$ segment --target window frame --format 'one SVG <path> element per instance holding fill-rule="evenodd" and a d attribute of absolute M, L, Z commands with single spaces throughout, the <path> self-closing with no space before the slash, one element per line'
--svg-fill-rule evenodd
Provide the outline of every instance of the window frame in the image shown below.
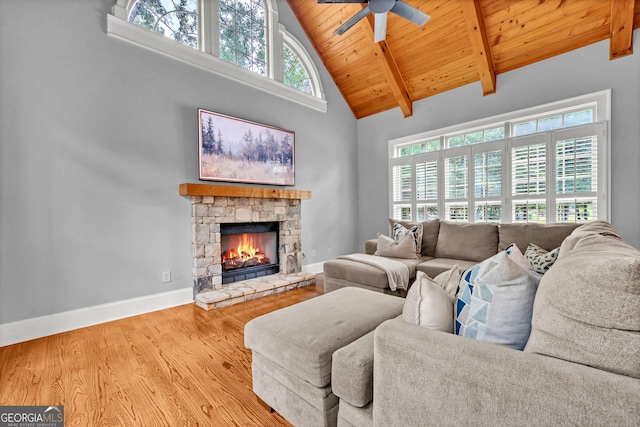
<path fill-rule="evenodd" d="M 611 89 L 499 115 L 405 137 L 390 140 L 388 145 L 389 167 L 389 214 L 393 219 L 395 205 L 405 205 L 404 213 L 410 208 L 411 216 L 397 219 L 420 221 L 417 217 L 417 206 L 424 203 L 416 198 L 416 164 L 421 163 L 425 157 L 438 159 L 438 195 L 437 206 L 439 219 L 448 220 L 445 205 L 456 201 L 447 199 L 445 191 L 445 159 L 454 155 L 466 154 L 468 165 L 467 198 L 457 200 L 467 204 L 467 222 L 487 222 L 476 221 L 475 170 L 475 154 L 500 150 L 502 154 L 502 176 L 500 201 L 502 209 L 501 223 L 512 223 L 515 203 L 519 198 L 512 195 L 512 150 L 514 145 L 521 145 L 528 141 L 544 141 L 547 152 L 546 160 L 547 164 L 546 192 L 538 198 L 544 199 L 546 204 L 546 223 L 557 223 L 556 202 L 564 197 L 556 191 L 555 153 L 556 141 L 568 140 L 557 136 L 573 134 L 580 128 L 597 130 L 597 150 L 596 154 L 597 192 L 597 210 L 595 219 L 606 220 L 610 219 L 611 205 L 609 194 L 611 194 L 610 139 L 611 105 Z M 542 118 L 562 112 L 567 113 L 593 108 L 593 123 L 557 129 L 515 137 L 512 136 L 513 124 L 534 118 Z M 448 138 L 494 127 L 504 125 L 505 134 L 503 139 L 463 145 L 448 148 Z M 394 202 L 393 168 L 397 166 L 411 164 L 412 197 L 410 201 Z M 432 141 L 440 139 L 440 149 L 421 154 L 401 155 L 402 148 Z M 498 196 L 478 198 L 480 202 L 497 201 Z"/>
<path fill-rule="evenodd" d="M 317 69 L 308 53 L 297 39 L 286 31 L 285 27 L 279 23 L 277 4 L 275 0 L 263 0 L 266 10 L 267 74 L 263 76 L 221 59 L 217 56 L 219 49 L 217 0 L 197 0 L 200 13 L 198 21 L 199 31 L 198 50 L 128 22 L 128 13 L 137 0 L 117 0 L 110 14 L 107 14 L 107 34 L 111 36 L 137 45 L 213 73 L 219 76 L 230 79 L 321 112 L 327 112 L 327 103 Z M 285 38 L 290 46 L 295 46 L 295 52 L 307 68 L 314 90 L 313 95 L 297 90 L 284 84 L 282 74 L 282 48 Z"/>

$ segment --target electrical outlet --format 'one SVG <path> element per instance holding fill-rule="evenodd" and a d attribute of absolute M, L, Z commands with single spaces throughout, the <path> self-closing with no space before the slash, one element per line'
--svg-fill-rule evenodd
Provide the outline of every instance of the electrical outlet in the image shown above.
<path fill-rule="evenodd" d="M 314 259 L 316 257 L 317 253 L 316 254 L 316 249 L 313 249 L 311 253 L 311 255 Z"/>
<path fill-rule="evenodd" d="M 332 254 L 332 248 L 328 248 L 328 254 Z"/>
<path fill-rule="evenodd" d="M 171 271 L 164 271 L 162 274 L 162 282 L 165 283 L 171 282 Z"/>

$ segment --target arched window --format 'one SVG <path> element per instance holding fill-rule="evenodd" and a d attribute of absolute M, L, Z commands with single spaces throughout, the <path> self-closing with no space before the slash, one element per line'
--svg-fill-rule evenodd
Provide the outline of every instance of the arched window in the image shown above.
<path fill-rule="evenodd" d="M 283 42 L 283 83 L 288 86 L 313 96 L 322 97 L 322 87 L 320 83 L 319 74 L 317 69 L 303 45 L 281 25 L 280 32 Z"/>
<path fill-rule="evenodd" d="M 326 112 L 326 102 L 317 70 L 303 46 L 279 24 L 276 0 L 117 0 L 107 18 L 107 30 L 108 34 L 146 47 L 190 64 L 321 111 Z"/>
<path fill-rule="evenodd" d="M 132 6 L 127 20 L 137 25 L 194 48 L 198 48 L 198 9 L 196 0 L 181 0 L 177 2 L 165 0 L 138 0 Z"/>
<path fill-rule="evenodd" d="M 297 54 L 285 43 L 283 45 L 283 80 L 284 84 L 293 88 L 312 95 L 313 92 L 310 80 L 309 74 Z"/>

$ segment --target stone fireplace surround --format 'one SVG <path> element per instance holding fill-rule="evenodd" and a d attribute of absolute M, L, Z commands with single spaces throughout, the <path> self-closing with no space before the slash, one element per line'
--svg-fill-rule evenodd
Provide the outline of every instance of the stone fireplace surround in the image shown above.
<path fill-rule="evenodd" d="M 302 273 L 301 210 L 301 200 L 310 199 L 311 193 L 307 191 L 200 184 L 180 184 L 180 195 L 191 197 L 192 213 L 192 241 L 194 300 L 198 305 L 206 309 L 217 308 L 257 298 L 290 289 L 315 283 L 315 277 L 311 274 Z M 280 273 L 273 275 L 222 285 L 221 242 L 220 223 L 270 222 L 279 222 L 279 251 Z"/>

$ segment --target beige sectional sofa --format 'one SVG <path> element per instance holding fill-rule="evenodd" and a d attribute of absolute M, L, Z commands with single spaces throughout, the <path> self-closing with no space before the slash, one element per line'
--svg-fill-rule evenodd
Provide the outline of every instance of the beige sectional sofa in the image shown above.
<path fill-rule="evenodd" d="M 254 319 L 245 327 L 245 343 L 253 352 L 253 388 L 257 395 L 296 426 L 450 426 L 468 424 L 483 426 L 548 426 L 569 425 L 592 426 L 640 426 L 640 251 L 626 244 L 611 225 L 602 221 L 579 226 L 501 225 L 491 232 L 484 224 L 481 228 L 501 250 L 512 242 L 524 248 L 530 241 L 550 250 L 561 243 L 557 261 L 542 277 L 535 295 L 530 335 L 523 351 L 430 329 L 407 322 L 402 314 L 405 299 L 385 294 L 382 284 L 374 286 L 379 292 L 368 292 L 360 288 L 368 286 L 361 277 L 351 276 L 353 285 L 339 286 L 336 291 Z M 488 242 L 479 238 L 474 227 L 430 222 L 429 227 L 438 224 L 438 239 L 433 254 L 447 254 L 439 240 L 446 236 L 470 246 Z M 425 255 L 416 268 L 441 268 L 450 261 L 459 264 L 460 259 Z M 437 265 L 421 265 L 433 261 Z"/>
<path fill-rule="evenodd" d="M 529 243 L 533 243 L 549 251 L 558 247 L 563 241 L 578 225 L 568 223 L 543 225 L 526 223 L 512 224 L 497 224 L 479 223 L 475 224 L 440 221 L 438 219 L 422 222 L 423 229 L 421 257 L 417 259 L 407 259 L 393 258 L 409 267 L 410 283 L 415 277 L 417 271 L 422 271 L 432 278 L 458 264 L 460 270 L 465 270 L 505 249 L 514 242 L 524 253 Z M 387 274 L 374 266 L 347 259 L 336 259 L 324 263 L 325 285 L 325 292 L 329 292 L 345 286 L 353 286 L 403 297 L 407 291 L 400 290 L 392 291 L 389 287 Z M 365 241 L 365 254 L 375 254 L 377 245 L 377 239 Z M 395 221 L 409 229 L 418 222 L 397 221 L 390 219 L 390 229 Z"/>
<path fill-rule="evenodd" d="M 407 323 L 401 316 L 384 322 L 373 332 L 334 353 L 332 382 L 335 394 L 340 398 L 337 426 L 420 426 L 424 425 L 537 426 L 577 425 L 582 426 L 640 426 L 640 251 L 626 244 L 608 223 L 596 222 L 577 229 L 563 242 L 558 259 L 540 282 L 534 303 L 531 334 L 523 352 L 502 346 L 460 337 Z M 362 366 L 370 366 L 369 372 L 363 372 Z"/>

